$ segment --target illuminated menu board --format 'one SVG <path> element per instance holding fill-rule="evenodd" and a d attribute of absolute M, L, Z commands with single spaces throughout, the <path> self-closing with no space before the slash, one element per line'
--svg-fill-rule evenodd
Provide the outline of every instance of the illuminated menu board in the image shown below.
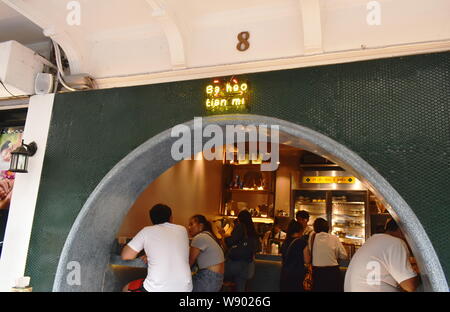
<path fill-rule="evenodd" d="M 210 84 L 205 87 L 205 92 L 206 98 L 205 103 L 205 107 L 208 112 L 217 112 L 217 113 L 229 111 L 242 111 L 248 109 L 249 93 L 249 87 L 247 81 L 240 81 L 236 78 L 232 78 L 224 80 L 216 79 Z"/>

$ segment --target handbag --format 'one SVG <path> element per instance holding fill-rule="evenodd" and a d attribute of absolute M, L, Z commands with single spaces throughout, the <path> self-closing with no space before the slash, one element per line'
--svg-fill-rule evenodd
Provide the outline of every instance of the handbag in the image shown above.
<path fill-rule="evenodd" d="M 227 255 L 229 259 L 234 261 L 245 260 L 250 260 L 252 259 L 255 252 L 255 248 L 252 245 L 247 235 L 246 229 L 245 231 L 245 235 L 243 239 L 241 240 L 236 244 L 231 246 L 228 250 L 228 251 Z"/>
<path fill-rule="evenodd" d="M 312 268 L 313 250 L 315 237 L 316 233 L 314 233 L 312 238 L 311 251 L 311 263 L 306 266 L 306 271 L 305 276 L 303 282 L 303 289 L 306 291 L 312 291 L 313 287 L 313 275 Z"/>

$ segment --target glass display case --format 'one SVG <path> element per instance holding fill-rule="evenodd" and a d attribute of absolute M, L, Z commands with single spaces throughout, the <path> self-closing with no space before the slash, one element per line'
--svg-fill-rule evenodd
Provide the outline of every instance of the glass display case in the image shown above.
<path fill-rule="evenodd" d="M 293 190 L 293 195 L 295 199 L 294 208 L 294 214 L 298 211 L 303 210 L 309 212 L 310 216 L 308 225 L 313 226 L 314 221 L 318 218 L 322 218 L 329 221 L 330 227 L 330 233 L 338 236 L 351 258 L 357 249 L 363 244 L 370 233 L 370 228 L 366 221 L 368 216 L 367 212 L 368 202 L 368 191 L 337 191 L 297 190 Z"/>
<path fill-rule="evenodd" d="M 332 200 L 332 224 L 331 233 L 339 237 L 342 243 L 360 246 L 365 242 L 365 202 L 347 202 L 339 200 Z"/>
<path fill-rule="evenodd" d="M 326 192 L 297 191 L 297 194 L 294 209 L 294 217 L 298 210 L 299 211 L 303 210 L 308 212 L 310 216 L 309 223 L 312 226 L 314 222 L 317 218 L 321 218 L 328 219 L 327 214 L 326 196 Z"/>

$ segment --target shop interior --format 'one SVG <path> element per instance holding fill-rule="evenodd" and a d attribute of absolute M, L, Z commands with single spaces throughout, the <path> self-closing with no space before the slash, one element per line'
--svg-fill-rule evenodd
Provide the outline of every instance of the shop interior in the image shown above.
<path fill-rule="evenodd" d="M 279 224 L 282 230 L 286 232 L 289 221 L 294 219 L 296 211 L 305 210 L 310 214 L 309 224 L 312 226 L 316 218 L 321 217 L 329 221 L 331 233 L 338 236 L 346 249 L 350 258 L 371 234 L 381 233 L 389 214 L 381 202 L 364 184 L 338 165 L 327 159 L 311 152 L 287 145 L 280 145 L 279 154 L 279 165 L 276 171 L 260 171 L 261 157 L 252 160 L 247 154 L 244 160 L 237 157 L 238 149 L 234 145 L 235 160 L 182 160 L 155 179 L 138 198 L 125 217 L 116 237 L 111 258 L 110 282 L 118 285 L 146 275 L 145 265 L 141 260 L 123 261 L 119 257 L 121 248 L 144 227 L 150 225 L 148 211 L 154 204 L 163 203 L 172 208 L 174 223 L 187 226 L 190 217 L 196 214 L 203 214 L 213 222 L 213 228 L 218 236 L 217 228 L 222 227 L 231 233 L 233 221 L 241 209 L 247 209 L 251 213 L 262 244 L 262 249 L 256 257 L 256 270 L 254 278 L 249 281 L 248 291 L 279 291 L 279 274 L 281 266 L 281 259 L 278 242 L 264 240 L 265 234 L 272 229 L 274 223 Z M 341 268 L 344 275 L 349 260 L 341 262 Z"/>

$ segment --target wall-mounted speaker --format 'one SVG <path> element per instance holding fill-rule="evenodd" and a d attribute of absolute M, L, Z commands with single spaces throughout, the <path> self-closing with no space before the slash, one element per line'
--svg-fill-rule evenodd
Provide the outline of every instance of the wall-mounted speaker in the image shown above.
<path fill-rule="evenodd" d="M 35 93 L 38 94 L 48 94 L 52 92 L 54 84 L 54 78 L 52 74 L 46 73 L 39 73 L 36 75 L 35 84 Z"/>

